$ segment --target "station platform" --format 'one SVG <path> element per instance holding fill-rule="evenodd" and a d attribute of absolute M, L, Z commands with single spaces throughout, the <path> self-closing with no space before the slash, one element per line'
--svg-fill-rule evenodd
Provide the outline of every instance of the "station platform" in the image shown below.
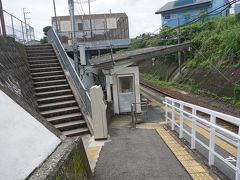
<path fill-rule="evenodd" d="M 87 151 L 89 158 L 93 163 L 94 179 L 97 180 L 115 180 L 149 179 L 153 180 L 166 179 L 216 179 L 216 176 L 203 163 L 198 161 L 185 145 L 179 140 L 169 131 L 165 128 L 164 115 L 164 106 L 160 103 L 158 103 L 150 99 L 148 113 L 139 124 L 138 122 L 136 129 L 131 128 L 131 115 L 125 115 L 115 116 L 113 121 L 109 126 L 110 141 L 94 143 L 90 144 Z"/>

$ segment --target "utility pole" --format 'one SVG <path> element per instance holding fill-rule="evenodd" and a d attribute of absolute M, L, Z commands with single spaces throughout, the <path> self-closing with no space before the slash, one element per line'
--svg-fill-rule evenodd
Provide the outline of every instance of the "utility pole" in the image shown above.
<path fill-rule="evenodd" d="M 178 44 L 181 44 L 181 39 L 180 24 L 180 20 L 178 15 L 176 15 L 177 25 L 177 30 Z M 180 80 L 182 80 L 182 74 L 181 59 L 181 51 L 178 51 L 178 58 L 179 70 Z"/>
<path fill-rule="evenodd" d="M 88 0 L 89 13 L 90 23 L 91 39 L 91 42 L 93 40 L 93 36 L 92 25 L 91 12 L 91 4 L 90 0 Z"/>
<path fill-rule="evenodd" d="M 3 12 L 2 1 L 0 0 L 0 13 L 1 25 L 3 36 L 6 37 L 6 32 L 5 25 L 4 16 Z"/>
<path fill-rule="evenodd" d="M 58 29 L 58 22 L 56 12 L 56 7 L 55 0 L 53 0 L 54 12 L 55 19 L 56 27 L 56 32 L 58 33 L 59 32 Z"/>
<path fill-rule="evenodd" d="M 68 0 L 69 10 L 71 21 L 71 25 L 72 37 L 72 41 L 73 51 L 74 59 L 75 69 L 78 75 L 80 75 L 79 66 L 78 50 L 78 48 L 76 36 L 76 25 L 75 21 L 74 8 L 74 1 L 72 0 Z"/>
<path fill-rule="evenodd" d="M 30 12 L 26 12 L 25 9 L 27 8 L 23 8 L 24 21 L 25 25 L 26 35 L 27 43 L 29 41 L 28 36 L 28 26 L 26 21 L 28 21 L 26 20 L 31 18 L 27 18 L 26 15 L 26 14 L 30 14 Z"/>

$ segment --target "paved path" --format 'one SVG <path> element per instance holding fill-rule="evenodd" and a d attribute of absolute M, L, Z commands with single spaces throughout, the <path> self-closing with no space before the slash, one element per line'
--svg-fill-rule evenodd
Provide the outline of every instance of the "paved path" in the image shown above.
<path fill-rule="evenodd" d="M 186 180 L 191 178 L 160 137 L 155 130 L 137 129 L 131 130 L 133 129 L 126 128 L 111 128 L 109 133 L 110 133 L 112 141 L 105 144 L 105 145 L 102 149 L 94 174 L 94 179 L 97 180 L 159 180 L 179 180 L 183 179 Z"/>

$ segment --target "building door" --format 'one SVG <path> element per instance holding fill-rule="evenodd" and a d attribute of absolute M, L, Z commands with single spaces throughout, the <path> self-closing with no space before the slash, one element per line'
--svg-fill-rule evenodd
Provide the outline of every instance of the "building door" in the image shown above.
<path fill-rule="evenodd" d="M 135 90 L 134 79 L 134 75 L 132 74 L 128 74 L 130 75 L 119 75 L 118 78 L 118 84 L 119 102 L 119 111 L 120 113 L 131 112 L 131 104 L 134 103 L 135 103 L 135 93 L 134 88 Z"/>

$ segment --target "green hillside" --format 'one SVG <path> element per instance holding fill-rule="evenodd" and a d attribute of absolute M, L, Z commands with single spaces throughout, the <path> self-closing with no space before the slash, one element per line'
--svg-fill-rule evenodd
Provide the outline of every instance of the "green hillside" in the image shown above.
<path fill-rule="evenodd" d="M 183 79 L 180 81 L 178 77 L 178 65 L 176 55 L 161 57 L 156 58 L 160 61 L 156 62 L 156 67 L 150 67 L 141 69 L 142 76 L 145 80 L 152 81 L 163 86 L 167 86 L 196 92 L 200 92 L 203 94 L 209 94 L 231 100 L 236 99 L 235 102 L 240 99 L 240 97 L 235 97 L 238 93 L 240 77 L 240 13 L 235 16 L 219 17 L 213 20 L 207 20 L 203 22 L 198 22 L 181 28 L 181 42 L 191 41 L 193 43 L 193 47 L 191 51 L 186 52 L 182 55 L 183 61 Z M 164 27 L 159 34 L 153 36 L 147 33 L 143 34 L 133 40 L 128 50 L 164 45 L 177 44 L 177 32 L 169 27 Z M 150 62 L 148 66 L 152 66 Z"/>

